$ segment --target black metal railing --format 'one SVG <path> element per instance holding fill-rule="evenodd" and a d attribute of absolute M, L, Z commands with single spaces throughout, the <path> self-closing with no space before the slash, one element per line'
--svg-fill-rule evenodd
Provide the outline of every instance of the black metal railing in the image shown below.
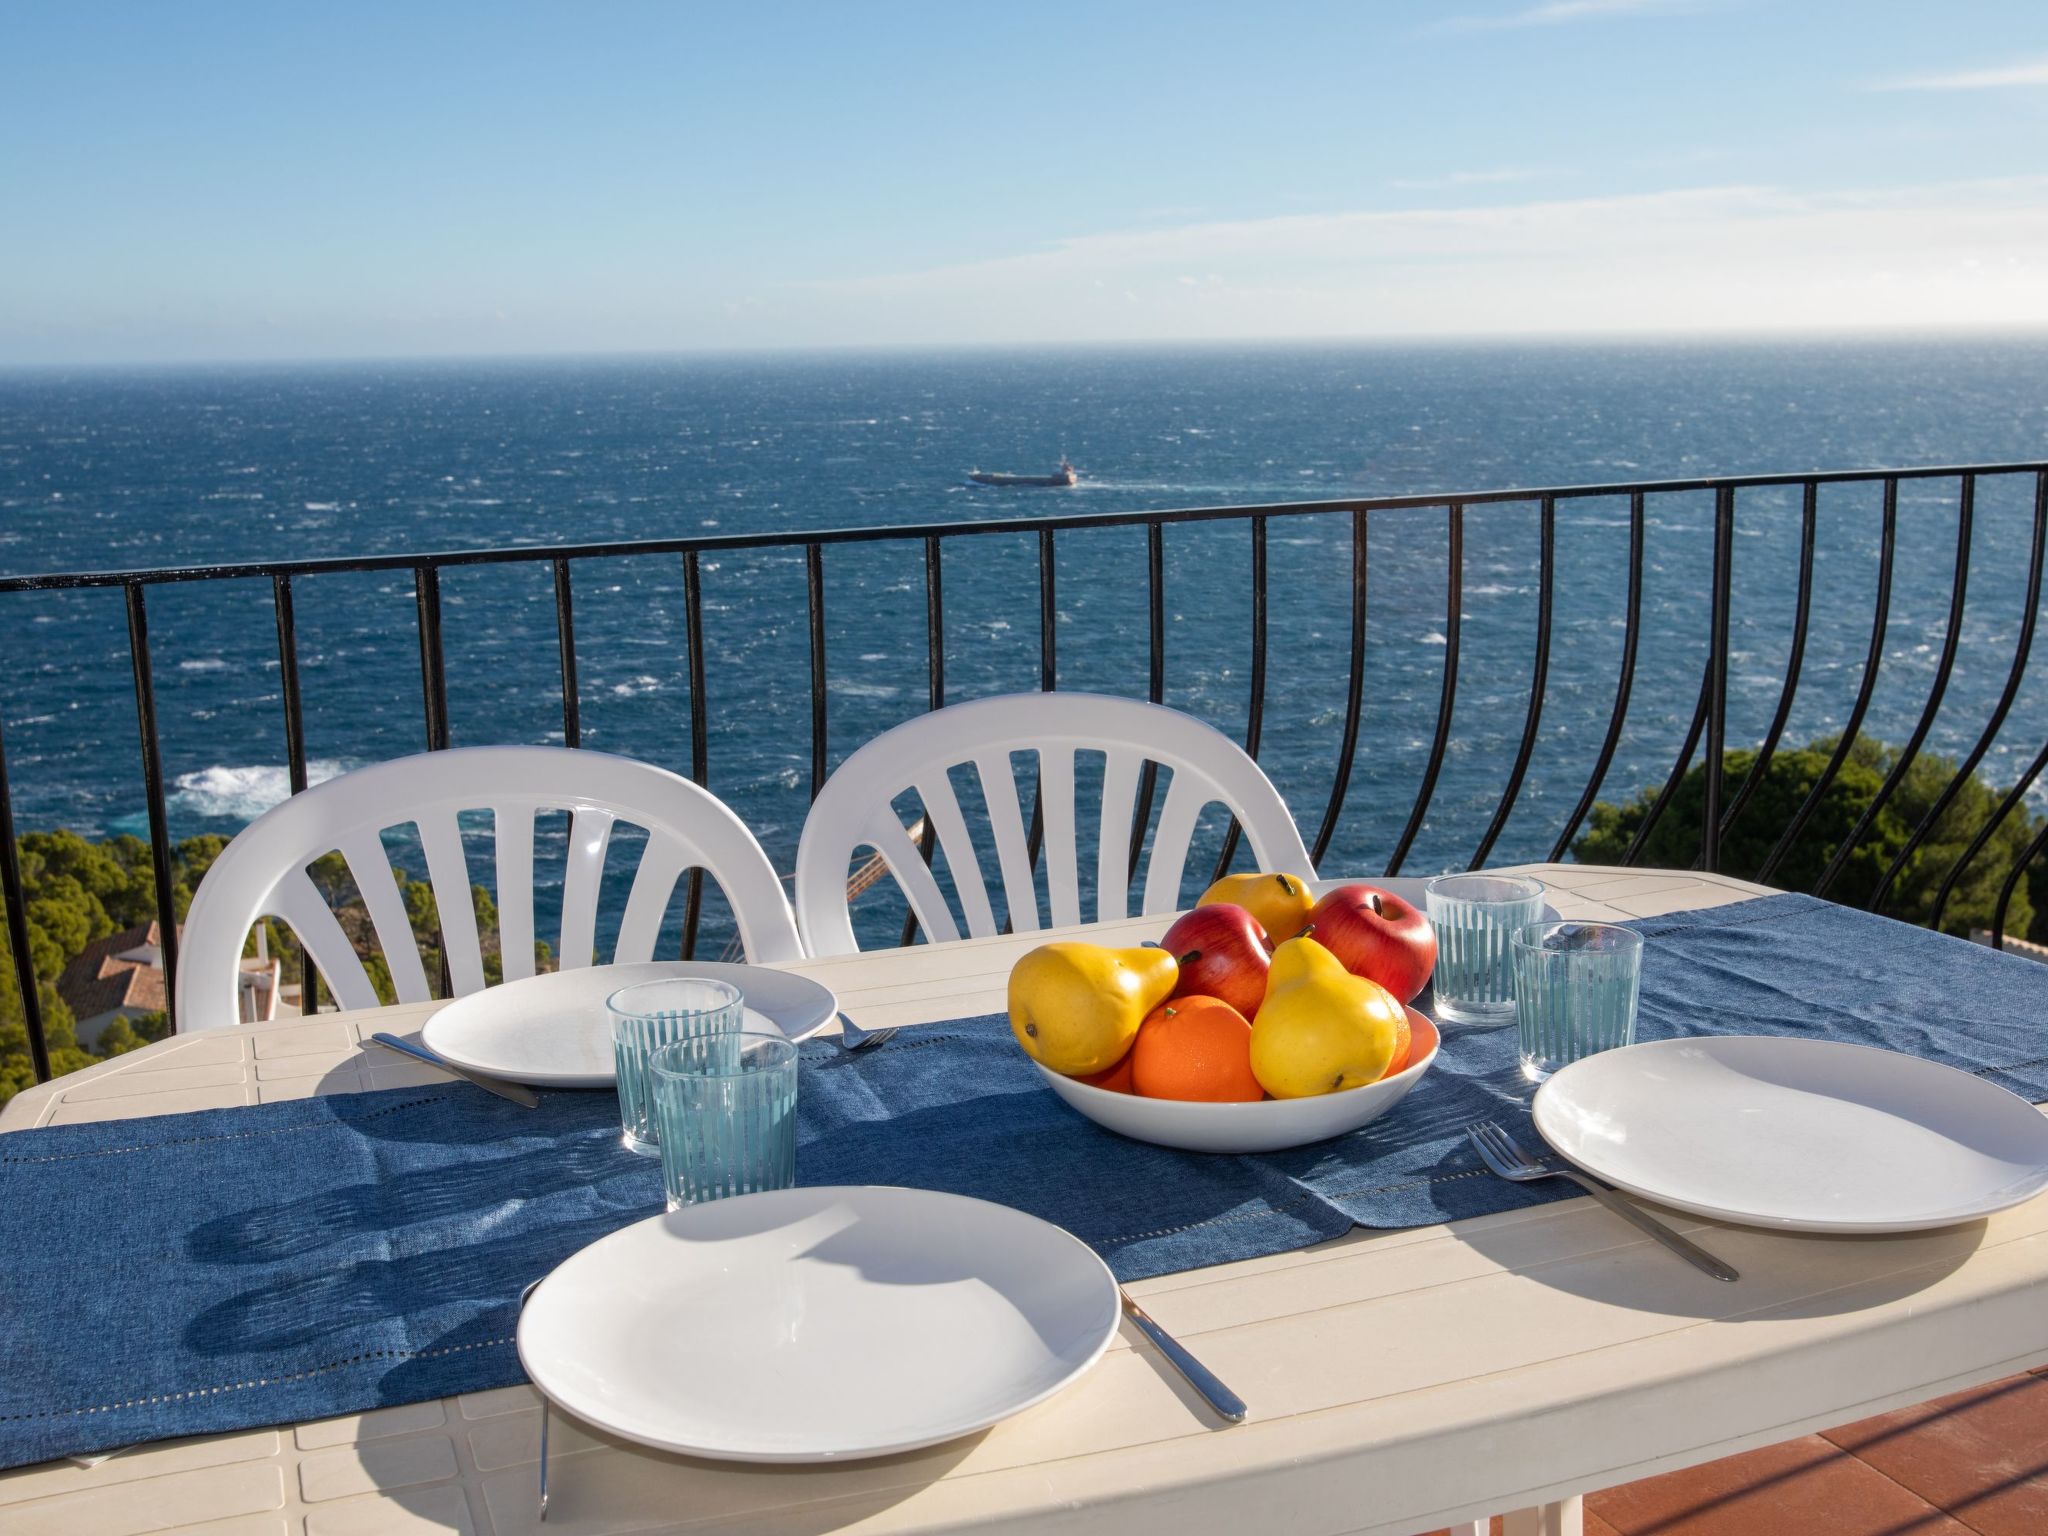
<path fill-rule="evenodd" d="M 1260 752 L 1267 697 L 1267 534 L 1273 519 L 1350 514 L 1350 622 L 1343 718 L 1329 790 L 1310 850 L 1320 862 L 1340 824 L 1357 756 L 1367 663 L 1367 587 L 1373 514 L 1441 509 L 1447 538 L 1443 669 L 1427 761 L 1384 872 L 1399 874 L 1427 818 L 1454 736 L 1465 591 L 1465 514 L 1472 507 L 1516 503 L 1534 508 L 1538 526 L 1537 598 L 1526 712 L 1506 784 L 1468 863 L 1479 868 L 1491 855 L 1521 795 L 1540 735 L 1550 674 L 1558 504 L 1576 499 L 1627 497 L 1629 538 L 1622 643 L 1612 705 L 1591 771 L 1550 848 L 1561 859 L 1586 822 L 1618 753 L 1635 686 L 1643 619 L 1646 507 L 1651 499 L 1702 491 L 1714 496 L 1707 658 L 1690 724 L 1676 758 L 1638 826 L 1623 861 L 1635 863 L 1678 792 L 1704 739 L 1704 813 L 1695 867 L 1717 870 L 1726 833 L 1751 800 L 1782 740 L 1801 679 L 1812 609 L 1819 487 L 1850 483 L 1883 488 L 1871 641 L 1839 744 L 1755 875 L 1768 882 L 1839 777 L 1868 713 L 1881 668 L 1893 587 L 1901 482 L 1950 479 L 1959 486 L 1955 563 L 1943 649 L 1916 727 L 1815 886 L 1824 893 L 1836 880 L 1921 753 L 1951 681 L 1961 638 L 1978 481 L 1991 476 L 2033 476 L 2034 495 L 2025 616 L 2003 690 L 1974 745 L 1886 871 L 1870 904 L 1879 904 L 1988 752 L 2019 694 L 2034 641 L 2048 531 L 2048 462 L 1728 477 L 1153 511 L 1110 512 L 908 525 L 221 564 L 0 578 L 0 595 L 111 588 L 123 593 L 167 989 L 175 997 L 177 952 L 172 863 L 149 634 L 149 593 L 170 584 L 268 578 L 274 603 L 285 751 L 292 793 L 309 782 L 293 583 L 310 575 L 409 572 L 417 610 L 424 744 L 433 751 L 449 744 L 449 712 L 441 610 L 441 574 L 461 567 L 541 563 L 551 573 L 565 743 L 582 743 L 572 583 L 576 563 L 616 557 L 681 557 L 693 778 L 709 779 L 702 557 L 719 551 L 801 549 L 804 560 L 810 696 L 810 792 L 814 796 L 827 775 L 826 552 L 843 545 L 922 545 L 930 708 L 946 700 L 942 548 L 949 542 L 1028 534 L 1038 541 L 1040 687 L 1058 687 L 1056 540 L 1078 529 L 1144 528 L 1147 572 L 1147 697 L 1165 696 L 1165 541 L 1168 527 L 1236 520 L 1250 530 L 1251 655 L 1245 748 Z M 1754 767 L 1729 795 L 1722 768 L 1728 728 L 1729 647 L 1738 493 L 1796 486 L 1802 497 L 1796 608 L 1782 687 Z M 4 738 L 0 735 L 0 889 L 35 1071 L 40 1081 L 51 1071 L 28 936 Z M 1933 907 L 1937 923 L 1959 880 L 2048 767 L 2045 743 L 1946 870 Z M 1995 942 L 2020 879 L 2048 844 L 2047 827 L 2019 854 L 1998 892 Z M 694 954 L 701 920 L 702 872 L 692 872 L 686 898 L 682 949 Z M 1133 863 L 1156 787 L 1148 767 L 1134 820 Z M 1233 824 L 1215 868 L 1222 873 L 1238 845 Z M 1035 858 L 1043 829 L 1034 806 L 1029 841 Z"/>

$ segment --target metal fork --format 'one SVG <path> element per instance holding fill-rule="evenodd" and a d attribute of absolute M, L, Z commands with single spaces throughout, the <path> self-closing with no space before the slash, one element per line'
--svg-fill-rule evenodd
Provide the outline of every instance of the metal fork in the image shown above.
<path fill-rule="evenodd" d="M 1526 1182 L 1561 1176 L 1575 1183 L 1587 1194 L 1717 1280 L 1732 1282 L 1740 1278 L 1738 1272 L 1614 1191 L 1571 1168 L 1556 1166 L 1525 1151 L 1504 1129 L 1490 1120 L 1469 1125 L 1467 1134 L 1489 1169 L 1496 1175 L 1512 1182 Z"/>
<path fill-rule="evenodd" d="M 897 1034 L 897 1027 L 888 1027 L 872 1030 L 863 1029 L 852 1021 L 843 1011 L 837 1014 L 842 1026 L 842 1032 L 838 1038 L 843 1049 L 849 1053 L 860 1052 L 878 1047 Z"/>

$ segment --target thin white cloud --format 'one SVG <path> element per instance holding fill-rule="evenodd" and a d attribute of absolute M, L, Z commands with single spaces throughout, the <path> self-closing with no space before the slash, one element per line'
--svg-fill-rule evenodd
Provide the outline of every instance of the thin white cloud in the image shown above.
<path fill-rule="evenodd" d="M 822 321 L 828 312 L 848 327 L 836 339 L 1016 341 L 1055 332 L 1072 339 L 1164 339 L 1579 332 L 1748 332 L 1834 328 L 2048 324 L 2048 175 L 1819 195 L 1757 185 L 1730 185 L 1607 197 L 1297 215 L 1090 234 L 1014 255 L 948 267 L 800 285 L 790 296 Z"/>
<path fill-rule="evenodd" d="M 1507 167 L 1493 169 L 1456 171 L 1433 177 L 1395 179 L 1389 182 L 1390 187 L 1401 190 L 1439 190 L 1550 179 L 1571 173 L 1552 169 Z"/>
<path fill-rule="evenodd" d="M 1876 83 L 1872 88 L 1881 90 L 1928 91 L 1958 91 L 2048 86 L 2048 57 L 2038 60 L 1965 71 L 1911 77 Z"/>
<path fill-rule="evenodd" d="M 1494 15 L 1474 15 L 1448 18 L 1441 25 L 1445 30 L 1466 31 L 1484 31 L 1558 25 L 1617 17 L 1688 12 L 1701 8 L 1702 0 L 1546 0 L 1542 3 L 1517 11 Z"/>

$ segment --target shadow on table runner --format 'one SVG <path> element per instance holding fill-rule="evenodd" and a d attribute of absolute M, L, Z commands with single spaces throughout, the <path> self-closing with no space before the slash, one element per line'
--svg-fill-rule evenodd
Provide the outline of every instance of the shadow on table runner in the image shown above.
<path fill-rule="evenodd" d="M 523 1381 L 512 1344 L 518 1292 L 582 1246 L 662 1206 L 658 1169 L 620 1146 L 616 1100 L 610 1093 L 548 1092 L 531 1112 L 459 1083 L 23 1132 L 0 1138 L 0 1446 L 4 1467 L 156 1439 L 310 1419 Z"/>
<path fill-rule="evenodd" d="M 621 1149 L 612 1094 L 545 1092 L 538 1112 L 452 1085 L 19 1133 L 0 1138 L 0 1352 L 0 1466 L 148 1440 L 327 1416 L 522 1381 L 512 1341 L 518 1291 L 585 1243 L 660 1208 L 658 1169 Z M 1394 1229 L 1501 1211 L 1571 1194 L 1562 1184 L 1516 1186 L 1485 1176 L 1461 1135 L 1470 1120 L 1494 1116 L 1525 1132 L 1529 1086 L 1519 1077 L 1514 1030 L 1450 1030 L 1436 1067 L 1394 1112 L 1349 1137 L 1269 1156 L 1206 1157 L 1123 1140 L 1074 1115 L 1043 1087 L 998 1015 L 905 1033 L 880 1050 L 850 1056 L 826 1040 L 802 1048 L 798 1169 L 800 1183 L 894 1183 L 952 1191 L 1018 1206 L 1075 1232 L 1125 1280 L 1300 1248 L 1361 1225 Z M 1647 921 L 1641 1037 L 1707 1032 L 1805 1034 L 1915 1051 L 2041 1100 L 2048 1097 L 2048 993 L 2036 964 L 1799 895 Z"/>

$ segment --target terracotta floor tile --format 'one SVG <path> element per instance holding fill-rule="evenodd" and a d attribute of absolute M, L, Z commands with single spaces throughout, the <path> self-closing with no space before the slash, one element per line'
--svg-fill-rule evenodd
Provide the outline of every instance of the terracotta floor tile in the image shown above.
<path fill-rule="evenodd" d="M 1623 1536 L 1614 1527 L 1589 1509 L 1584 1512 L 1583 1527 L 1583 1536 Z M 1490 1524 L 1494 1536 L 1501 1536 L 1502 1524 L 1500 1517 L 1496 1516 Z M 1424 1536 L 1451 1536 L 1447 1530 L 1424 1533 Z"/>
<path fill-rule="evenodd" d="M 2048 1531 L 2048 1378 L 2028 1373 L 1826 1432 L 1824 1437 L 1986 1536 L 2037 1536 Z"/>
<path fill-rule="evenodd" d="M 1970 1536 L 1969 1528 L 1820 1436 L 1807 1437 L 1599 1493 L 1588 1499 L 1588 1507 L 1623 1536 L 1863 1536 Z"/>

